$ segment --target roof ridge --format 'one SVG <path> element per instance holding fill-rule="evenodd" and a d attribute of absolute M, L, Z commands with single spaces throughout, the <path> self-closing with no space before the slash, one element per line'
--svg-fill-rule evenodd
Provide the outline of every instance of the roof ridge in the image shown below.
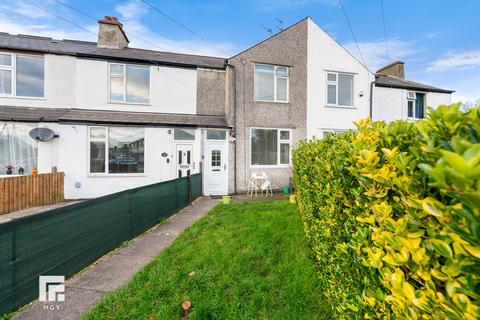
<path fill-rule="evenodd" d="M 27 38 L 45 40 L 55 41 L 56 43 L 60 42 L 71 43 L 85 44 L 92 45 L 97 45 L 97 42 L 93 41 L 80 40 L 74 39 L 55 39 L 51 37 L 47 37 L 27 34 L 13 34 L 6 32 L 0 32 L 0 35 L 15 37 Z M 147 51 L 153 53 L 164 53 L 180 55 L 189 56 L 209 58 L 220 59 L 224 60 L 228 58 L 222 57 L 210 55 L 195 54 L 191 53 L 187 53 L 168 51 L 163 51 L 151 49 L 134 47 L 127 47 L 123 49 L 128 49 L 142 51 Z M 123 50 L 121 49 L 113 49 L 116 50 Z"/>

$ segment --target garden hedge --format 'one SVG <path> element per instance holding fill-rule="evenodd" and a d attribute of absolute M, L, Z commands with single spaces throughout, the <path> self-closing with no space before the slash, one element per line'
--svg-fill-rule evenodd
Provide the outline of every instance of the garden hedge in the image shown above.
<path fill-rule="evenodd" d="M 480 109 L 476 108 L 464 113 L 458 105 L 430 110 L 428 117 L 418 122 L 398 121 L 388 123 L 363 120 L 356 123 L 358 130 L 320 140 L 315 139 L 301 143 L 294 152 L 294 176 L 299 204 L 306 234 L 318 263 L 325 296 L 337 319 L 479 319 L 480 313 Z"/>

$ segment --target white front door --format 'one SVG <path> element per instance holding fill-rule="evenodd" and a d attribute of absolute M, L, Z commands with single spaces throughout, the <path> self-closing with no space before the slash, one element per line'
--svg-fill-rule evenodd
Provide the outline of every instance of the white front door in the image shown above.
<path fill-rule="evenodd" d="M 227 141 L 212 141 L 206 140 L 205 145 L 205 151 L 204 192 L 205 195 L 224 195 L 228 194 L 228 178 L 227 163 L 228 159 L 227 146 Z"/>
<path fill-rule="evenodd" d="M 178 178 L 187 176 L 193 173 L 193 144 L 176 144 L 176 154 L 177 172 L 176 176 Z"/>

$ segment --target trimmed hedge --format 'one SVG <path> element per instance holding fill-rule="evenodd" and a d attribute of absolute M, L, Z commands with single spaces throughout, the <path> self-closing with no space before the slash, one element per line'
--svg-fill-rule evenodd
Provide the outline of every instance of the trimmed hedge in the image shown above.
<path fill-rule="evenodd" d="M 302 142 L 294 152 L 294 178 L 306 234 L 320 268 L 325 297 L 332 307 L 336 319 L 479 319 L 480 313 L 480 108 L 462 112 L 458 105 L 431 110 L 427 118 L 417 122 L 397 121 L 389 123 L 362 120 L 357 123 L 358 131 L 322 139 Z"/>

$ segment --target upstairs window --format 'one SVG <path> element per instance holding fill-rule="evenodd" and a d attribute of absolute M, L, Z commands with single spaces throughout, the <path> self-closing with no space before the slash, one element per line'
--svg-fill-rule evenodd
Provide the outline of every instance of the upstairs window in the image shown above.
<path fill-rule="evenodd" d="M 142 66 L 112 63 L 110 66 L 110 102 L 148 104 L 150 101 L 150 68 L 147 66 Z"/>
<path fill-rule="evenodd" d="M 289 67 L 256 64 L 255 67 L 254 86 L 255 100 L 259 101 L 284 102 L 288 102 L 289 71 Z"/>
<path fill-rule="evenodd" d="M 327 105 L 334 106 L 340 106 L 353 107 L 353 92 L 354 82 L 353 75 L 344 73 L 327 72 L 326 90 L 327 94 Z"/>
<path fill-rule="evenodd" d="M 425 114 L 425 93 L 413 92 L 408 92 L 407 97 L 407 106 L 408 118 L 415 119 L 420 119 L 424 118 Z"/>
<path fill-rule="evenodd" d="M 44 57 L 37 55 L 30 55 L 10 53 L 0 53 L 0 95 L 8 96 L 29 97 L 44 97 Z"/>

